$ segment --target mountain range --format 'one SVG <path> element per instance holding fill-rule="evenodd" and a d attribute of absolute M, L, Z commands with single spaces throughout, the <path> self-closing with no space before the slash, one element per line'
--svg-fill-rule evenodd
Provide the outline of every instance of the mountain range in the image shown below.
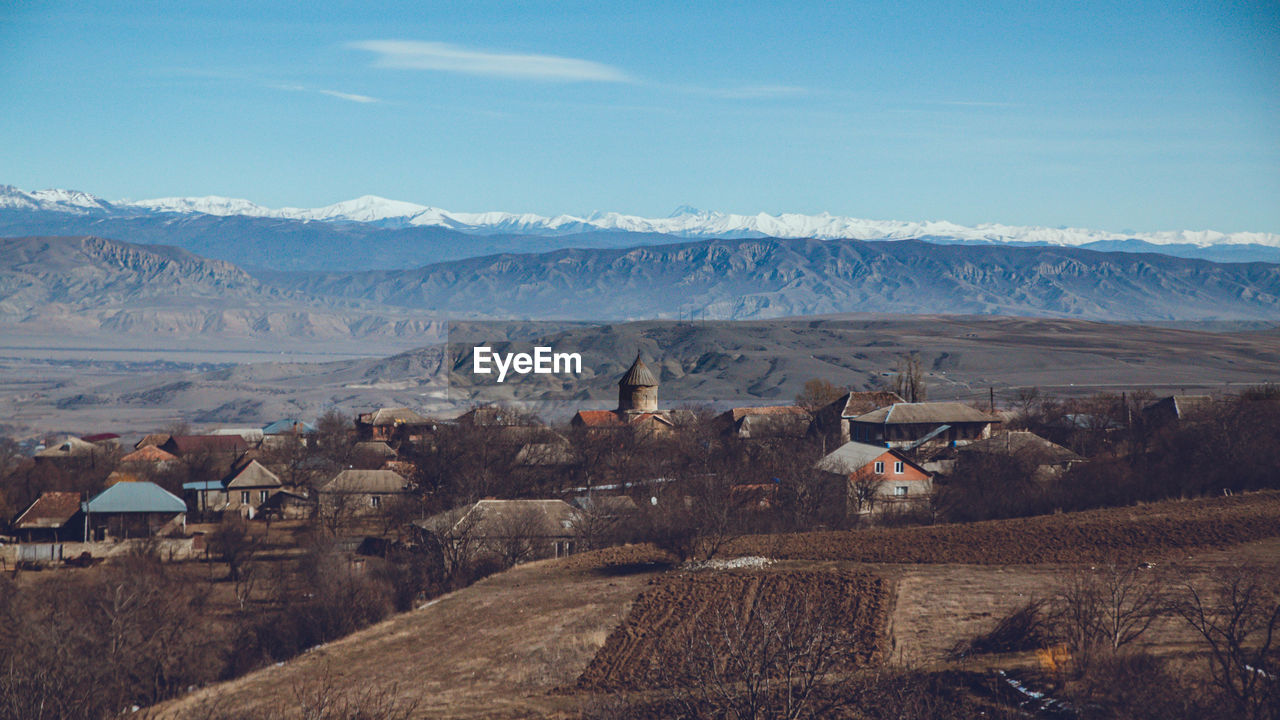
<path fill-rule="evenodd" d="M 176 245 L 209 258 L 233 261 L 251 269 L 296 270 L 392 270 L 505 252 L 537 252 L 568 248 L 617 248 L 665 244 L 684 239 L 738 239 L 769 238 L 876 241 L 914 239 L 937 244 L 1000 244 L 1077 247 L 1106 251 L 1149 252 L 1227 262 L 1280 262 L 1280 234 L 1252 232 L 1178 231 L 1147 233 L 1120 233 L 1074 228 L 1028 227 L 988 224 L 970 227 L 942 221 L 914 222 L 868 220 L 830 215 L 772 214 L 739 215 L 682 207 L 666 218 L 647 218 L 614 212 L 550 216 L 502 212 L 462 213 L 369 195 L 319 208 L 267 208 L 247 200 L 221 197 L 175 198 L 111 202 L 83 192 L 57 189 L 28 192 L 11 186 L 0 186 L 0 236 L 93 235 L 134 242 Z"/>

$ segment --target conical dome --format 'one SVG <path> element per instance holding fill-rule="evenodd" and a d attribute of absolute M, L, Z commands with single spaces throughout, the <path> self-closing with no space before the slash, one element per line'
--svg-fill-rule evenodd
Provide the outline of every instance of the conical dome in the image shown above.
<path fill-rule="evenodd" d="M 618 386 L 647 387 L 655 387 L 659 385 L 658 380 L 643 362 L 639 353 L 635 360 L 627 372 L 618 382 Z"/>
<path fill-rule="evenodd" d="M 634 413 L 657 412 L 657 391 L 658 381 L 652 372 L 645 365 L 638 354 L 634 362 L 630 368 L 619 381 L 619 397 L 618 412 Z"/>

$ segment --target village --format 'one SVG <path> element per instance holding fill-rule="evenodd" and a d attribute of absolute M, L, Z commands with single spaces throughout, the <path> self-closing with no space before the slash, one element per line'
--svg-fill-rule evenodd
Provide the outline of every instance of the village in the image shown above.
<path fill-rule="evenodd" d="M 718 412 L 699 407 L 663 408 L 658 377 L 639 355 L 618 382 L 616 409 L 578 411 L 565 426 L 548 425 L 521 409 L 496 405 L 473 407 L 449 420 L 427 417 L 410 408 L 380 408 L 349 417 L 333 411 L 312 421 L 289 417 L 259 428 L 226 427 L 198 433 L 180 426 L 130 439 L 112 433 L 55 439 L 25 458 L 10 441 L 0 497 L 8 521 L 0 530 L 0 568 L 35 603 L 65 583 L 85 592 L 85 616 L 103 613 L 101 593 L 138 584 L 139 573 L 157 583 L 151 615 L 119 607 L 98 619 L 130 616 L 138 655 L 118 658 L 121 679 L 108 707 L 159 702 L 190 686 L 230 678 L 300 653 L 513 566 L 615 547 L 654 547 L 677 563 L 710 561 L 743 539 L 816 531 L 933 526 L 1124 505 L 1181 496 L 1230 493 L 1276 486 L 1267 427 L 1274 426 L 1275 388 L 1260 387 L 1237 396 L 1150 396 L 1139 391 L 1062 401 L 1023 389 L 1012 404 L 930 402 L 917 367 L 906 357 L 885 389 L 858 392 L 812 379 L 792 405 L 737 407 Z M 1240 462 L 1218 475 L 1200 450 L 1226 434 L 1241 454 Z M 141 639 L 163 631 L 190 650 L 160 662 Z M 24 606 L 8 606 L 18 624 Z M 200 623 L 179 622 L 193 612 Z"/>

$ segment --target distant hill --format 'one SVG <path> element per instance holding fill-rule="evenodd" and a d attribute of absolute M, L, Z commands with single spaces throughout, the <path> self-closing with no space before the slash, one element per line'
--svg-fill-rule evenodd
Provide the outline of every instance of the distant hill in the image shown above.
<path fill-rule="evenodd" d="M 1224 264 L 1152 254 L 1111 253 L 1059 247 L 939 245 L 915 241 L 882 242 L 763 239 L 701 241 L 623 249 L 568 249 L 539 254 L 502 254 L 398 271 L 264 275 L 274 284 L 312 295 L 374 302 L 385 305 L 450 313 L 479 313 L 496 318 L 546 318 L 596 320 L 658 318 L 755 319 L 846 312 L 1006 314 L 1125 321 L 1212 320 L 1273 320 L 1280 316 L 1280 264 Z"/>
<path fill-rule="evenodd" d="M 203 258 L 182 249 L 157 245 L 138 245 L 95 237 L 0 238 L 0 326 L 11 339 L 18 334 L 31 337 L 74 336 L 101 337 L 105 346 L 119 346 L 129 337 L 229 337 L 270 339 L 278 343 L 300 338 L 310 342 L 384 336 L 412 337 L 418 343 L 437 340 L 437 322 L 426 314 L 367 307 L 363 302 L 312 298 L 304 293 L 265 284 L 231 263 Z"/>

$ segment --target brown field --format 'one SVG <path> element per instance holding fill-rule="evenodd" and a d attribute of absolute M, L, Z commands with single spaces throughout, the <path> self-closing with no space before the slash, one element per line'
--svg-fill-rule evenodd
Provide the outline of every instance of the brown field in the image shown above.
<path fill-rule="evenodd" d="M 669 572 L 663 554 L 646 545 L 617 548 L 520 566 L 284 663 L 194 693 L 156 708 L 155 718 L 201 717 L 200 709 L 214 707 L 233 716 L 291 700 L 295 688 L 323 676 L 342 692 L 379 688 L 419 702 L 417 716 L 437 718 L 579 718 L 585 708 L 599 707 L 619 688 L 640 687 L 651 659 L 662 656 L 662 639 L 710 607 L 731 607 L 743 612 L 781 598 L 809 597 L 839 598 L 861 638 L 862 660 L 934 670 L 1030 667 L 1037 663 L 1031 654 L 983 657 L 956 664 L 946 653 L 957 642 L 989 629 L 997 619 L 1030 598 L 1050 596 L 1070 567 L 1096 562 L 1127 543 L 1135 547 L 1125 558 L 1149 560 L 1180 583 L 1198 581 L 1217 568 L 1245 563 L 1280 565 L 1280 493 L 1257 493 L 963 526 L 871 530 L 740 539 L 739 552 L 793 557 L 762 571 Z M 1166 617 L 1141 642 L 1161 653 L 1185 653 L 1194 639 L 1180 622 Z"/>
<path fill-rule="evenodd" d="M 986 565 L 1097 562 L 1119 558 L 1144 560 L 1188 549 L 1223 547 L 1280 536 L 1280 493 L 1267 491 L 1225 498 L 1204 498 L 1027 518 L 949 525 L 746 537 L 730 545 L 731 554 L 760 555 L 781 559 L 840 560 L 873 563 L 956 563 Z"/>
<path fill-rule="evenodd" d="M 850 636 L 845 640 L 854 653 L 842 658 L 834 670 L 849 670 L 881 663 L 888 645 L 887 626 L 890 587 L 883 579 L 867 573 L 824 571 L 704 572 L 671 574 L 661 578 L 637 598 L 626 621 L 615 630 L 578 680 L 578 688 L 590 690 L 642 690 L 663 685 L 665 680 L 694 681 L 680 661 L 688 657 L 679 644 L 679 639 L 692 632 L 704 638 L 718 635 L 717 618 L 724 612 L 738 618 L 766 616 L 812 603 L 838 615 Z"/>

